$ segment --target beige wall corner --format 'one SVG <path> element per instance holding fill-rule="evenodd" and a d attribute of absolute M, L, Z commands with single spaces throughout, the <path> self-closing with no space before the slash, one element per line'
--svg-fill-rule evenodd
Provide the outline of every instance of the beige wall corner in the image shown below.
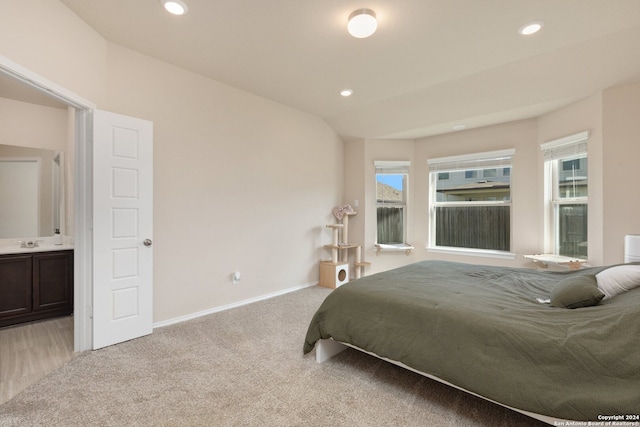
<path fill-rule="evenodd" d="M 605 264 L 623 263 L 624 245 L 623 241 L 626 234 L 640 234 L 640 200 L 637 196 L 640 179 L 640 168 L 638 164 L 640 157 L 640 143 L 638 129 L 638 120 L 640 116 L 640 83 L 636 83 L 614 87 L 603 92 L 603 201 L 603 245 L 604 253 L 603 260 Z"/>

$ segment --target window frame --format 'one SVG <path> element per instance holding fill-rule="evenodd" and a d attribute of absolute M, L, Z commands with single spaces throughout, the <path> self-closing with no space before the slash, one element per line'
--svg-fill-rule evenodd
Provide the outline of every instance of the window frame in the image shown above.
<path fill-rule="evenodd" d="M 467 154 L 463 155 L 428 159 L 429 173 L 429 199 L 428 232 L 426 249 L 430 252 L 468 255 L 510 259 L 514 259 L 516 254 L 512 252 L 513 244 L 513 194 L 511 190 L 513 182 L 513 157 L 515 153 L 515 148 L 495 151 Z M 438 207 L 457 207 L 461 206 L 508 206 L 510 219 L 509 234 L 509 251 L 463 247 L 440 246 L 436 245 L 436 233 L 437 221 L 436 212 Z M 510 189 L 509 200 L 458 201 L 437 201 L 437 186 L 439 174 L 445 172 L 462 172 L 473 169 L 479 170 L 494 169 L 503 172 L 505 168 L 509 168 L 510 172 L 507 176 L 509 177 Z M 477 178 L 484 174 L 478 173 Z"/>
<path fill-rule="evenodd" d="M 376 246 L 380 244 L 378 233 L 378 207 L 402 207 L 402 243 L 392 243 L 394 244 L 384 243 L 382 244 L 387 245 L 402 247 L 409 246 L 407 242 L 408 228 L 408 221 L 409 217 L 408 213 L 409 197 L 408 193 L 410 161 L 382 161 L 378 160 L 374 162 L 375 170 L 374 174 L 376 197 L 375 195 L 376 218 L 375 237 L 374 241 Z M 378 175 L 402 175 L 402 202 L 380 203 L 377 196 L 378 184 Z"/>
<path fill-rule="evenodd" d="M 560 236 L 559 213 L 561 205 L 585 205 L 587 209 L 587 223 L 589 216 L 588 190 L 589 184 L 587 175 L 587 196 L 560 197 L 560 163 L 579 159 L 586 158 L 588 175 L 588 154 L 587 145 L 589 137 L 589 132 L 585 131 L 541 144 L 540 148 L 544 154 L 544 252 L 559 255 L 560 247 Z M 589 245 L 588 223 L 587 226 L 587 258 L 570 257 L 573 258 L 587 260 Z"/>

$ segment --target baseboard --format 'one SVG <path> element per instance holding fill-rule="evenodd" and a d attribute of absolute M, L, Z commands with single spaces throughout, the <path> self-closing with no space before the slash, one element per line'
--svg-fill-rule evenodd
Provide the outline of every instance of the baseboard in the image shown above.
<path fill-rule="evenodd" d="M 319 282 L 314 282 L 302 285 L 301 285 L 275 292 L 237 302 L 217 307 L 170 319 L 154 323 L 153 328 L 159 328 L 187 321 L 211 314 L 235 308 L 279 296 L 317 285 Z"/>

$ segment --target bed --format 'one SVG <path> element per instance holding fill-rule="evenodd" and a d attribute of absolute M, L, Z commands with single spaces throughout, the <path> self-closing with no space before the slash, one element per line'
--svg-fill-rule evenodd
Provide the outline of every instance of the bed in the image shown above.
<path fill-rule="evenodd" d="M 442 261 L 424 261 L 356 280 L 339 287 L 328 296 L 313 316 L 306 335 L 303 351 L 306 355 L 316 347 L 318 360 L 329 357 L 346 346 L 353 347 L 549 423 L 561 420 L 603 421 L 620 420 L 637 422 L 640 414 L 640 286 L 640 265 L 634 264 L 556 272 L 528 269 L 475 265 Z"/>

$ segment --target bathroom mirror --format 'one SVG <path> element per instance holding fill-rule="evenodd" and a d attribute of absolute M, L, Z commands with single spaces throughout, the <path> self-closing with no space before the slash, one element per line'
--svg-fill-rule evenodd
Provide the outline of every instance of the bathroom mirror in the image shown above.
<path fill-rule="evenodd" d="M 65 209 L 67 192 L 64 186 L 70 177 L 65 177 L 65 152 L 68 148 L 68 107 L 46 94 L 0 72 L 0 239 L 19 239 L 52 236 L 57 228 L 64 234 L 67 219 Z"/>
<path fill-rule="evenodd" d="M 0 145 L 0 239 L 37 237 L 53 235 L 55 230 L 62 228 L 61 219 L 65 217 L 64 204 L 64 153 L 60 151 L 5 145 Z"/>

